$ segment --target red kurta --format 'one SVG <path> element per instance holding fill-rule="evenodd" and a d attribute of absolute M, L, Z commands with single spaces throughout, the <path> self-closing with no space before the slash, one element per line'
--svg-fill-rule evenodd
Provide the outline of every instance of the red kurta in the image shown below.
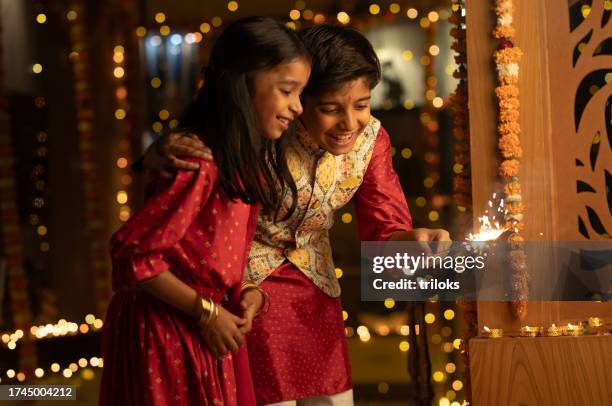
<path fill-rule="evenodd" d="M 246 360 L 245 345 L 236 355 L 216 360 L 206 347 L 194 322 L 190 317 L 139 289 L 136 282 L 148 279 L 168 270 L 205 297 L 212 297 L 217 302 L 221 301 L 230 288 L 234 288 L 230 295 L 237 302 L 248 250 L 254 232 L 258 211 L 257 207 L 239 202 L 231 202 L 224 198 L 217 182 L 217 168 L 213 162 L 200 161 L 200 171 L 180 171 L 173 181 L 157 180 L 157 192 L 114 236 L 111 243 L 114 294 L 107 313 L 103 336 L 104 371 L 102 380 L 100 405 L 249 405 L 252 400 L 252 388 L 248 368 L 235 371 L 234 367 L 241 360 Z M 237 394 L 235 373 L 243 377 Z"/>
<path fill-rule="evenodd" d="M 352 387 L 350 365 L 344 331 L 341 300 L 325 294 L 292 263 L 285 262 L 260 284 L 270 298 L 270 307 L 264 318 L 255 320 L 248 342 L 249 355 L 258 404 L 263 405 L 308 397 L 332 395 L 346 391 Z M 364 241 L 388 240 L 394 232 L 412 230 L 412 220 L 399 179 L 392 165 L 390 138 L 382 126 L 378 133 L 369 164 L 364 174 L 363 182 L 355 194 L 356 210 L 360 239 Z"/>

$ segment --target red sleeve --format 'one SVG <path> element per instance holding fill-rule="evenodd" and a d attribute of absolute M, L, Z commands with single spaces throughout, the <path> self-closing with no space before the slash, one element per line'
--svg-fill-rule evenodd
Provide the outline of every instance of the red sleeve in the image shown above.
<path fill-rule="evenodd" d="M 407 231 L 412 230 L 412 220 L 404 194 L 397 175 L 392 165 L 390 137 L 381 125 L 376 139 L 369 165 L 365 173 L 363 182 L 356 194 L 356 213 L 358 224 L 360 240 L 365 241 L 387 241 L 396 231 Z"/>
<path fill-rule="evenodd" d="M 208 199 L 216 179 L 216 168 L 214 164 L 204 161 L 200 161 L 200 169 L 196 171 L 181 171 L 171 180 L 167 180 L 145 204 L 143 208 L 134 214 L 130 219 L 113 237 L 111 241 L 111 254 L 114 276 L 131 287 L 137 282 L 151 278 L 169 269 L 169 264 L 164 260 L 163 250 L 171 247 L 181 240 L 192 223 Z M 122 275 L 116 275 L 117 271 Z"/>

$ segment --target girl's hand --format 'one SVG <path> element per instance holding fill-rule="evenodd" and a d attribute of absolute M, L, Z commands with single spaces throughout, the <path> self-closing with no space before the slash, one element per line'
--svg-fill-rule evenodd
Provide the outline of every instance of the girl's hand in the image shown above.
<path fill-rule="evenodd" d="M 213 160 L 212 152 L 202 141 L 197 135 L 189 133 L 172 133 L 162 136 L 151 145 L 145 152 L 143 164 L 146 168 L 158 170 L 163 177 L 172 177 L 177 169 L 196 170 L 199 168 L 198 164 L 186 161 L 180 158 L 187 157 L 199 158 L 207 160 Z"/>
<path fill-rule="evenodd" d="M 243 318 L 247 321 L 240 329 L 243 334 L 246 334 L 251 331 L 252 327 L 252 323 L 254 318 L 260 311 L 264 303 L 265 299 L 262 292 L 258 289 L 248 289 L 242 293 L 241 297 L 240 308 L 243 312 Z"/>
<path fill-rule="evenodd" d="M 244 335 L 240 329 L 247 323 L 246 319 L 237 317 L 222 307 L 221 305 L 217 304 L 219 308 L 219 315 L 215 321 L 208 326 L 201 326 L 201 332 L 207 346 L 215 357 L 220 358 L 226 355 L 230 352 L 234 353 L 239 349 L 243 342 Z"/>

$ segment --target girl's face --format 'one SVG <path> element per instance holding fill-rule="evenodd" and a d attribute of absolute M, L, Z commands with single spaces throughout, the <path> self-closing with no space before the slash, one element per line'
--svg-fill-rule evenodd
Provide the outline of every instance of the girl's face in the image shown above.
<path fill-rule="evenodd" d="M 366 78 L 362 77 L 343 85 L 340 89 L 328 92 L 316 97 L 307 97 L 305 101 L 305 109 L 302 117 L 302 121 L 309 134 L 313 137 L 320 147 L 335 155 L 346 154 L 352 150 L 357 136 L 364 130 L 370 119 L 370 103 L 371 93 Z"/>
<path fill-rule="evenodd" d="M 300 95 L 308 80 L 310 73 L 310 63 L 302 59 L 297 59 L 286 63 L 279 64 L 273 68 L 257 72 L 254 81 L 254 94 L 252 102 L 260 124 L 263 136 L 269 139 L 278 139 L 289 126 L 289 124 L 301 114 L 303 109 L 300 100 Z"/>

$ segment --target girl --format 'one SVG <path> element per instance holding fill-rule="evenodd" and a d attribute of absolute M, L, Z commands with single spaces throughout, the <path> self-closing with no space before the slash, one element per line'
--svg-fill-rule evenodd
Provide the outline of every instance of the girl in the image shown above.
<path fill-rule="evenodd" d="M 275 217 L 284 195 L 296 193 L 285 162 L 283 145 L 277 140 L 302 110 L 299 97 L 310 73 L 310 61 L 306 50 L 293 32 L 271 19 L 256 17 L 241 20 L 229 26 L 218 39 L 212 51 L 203 86 L 184 117 L 183 127 L 203 138 L 212 150 L 215 162 L 192 160 L 200 167 L 195 171 L 180 171 L 173 181 L 155 180 L 155 194 L 114 236 L 111 242 L 114 294 L 108 310 L 103 339 L 104 374 L 102 380 L 100 405 L 248 405 L 254 403 L 248 370 L 234 368 L 246 354 L 239 350 L 255 316 L 262 308 L 264 297 L 254 285 L 242 283 L 246 257 L 258 215 L 258 206 Z M 232 299 L 231 303 L 221 302 L 227 292 Z"/>

